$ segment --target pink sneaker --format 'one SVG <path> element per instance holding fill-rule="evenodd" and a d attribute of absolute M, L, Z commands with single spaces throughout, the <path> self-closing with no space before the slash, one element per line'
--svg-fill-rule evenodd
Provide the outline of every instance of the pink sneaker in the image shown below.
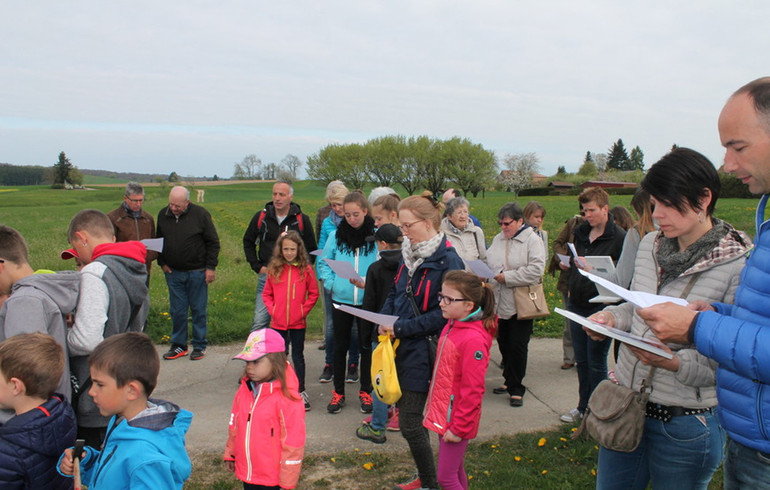
<path fill-rule="evenodd" d="M 386 428 L 388 431 L 400 431 L 399 420 L 398 412 L 396 412 L 389 420 L 387 425 Z"/>

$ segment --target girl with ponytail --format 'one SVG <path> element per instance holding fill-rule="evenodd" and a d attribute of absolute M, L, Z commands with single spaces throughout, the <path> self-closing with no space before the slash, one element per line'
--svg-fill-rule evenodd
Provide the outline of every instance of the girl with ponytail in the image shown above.
<path fill-rule="evenodd" d="M 491 286 L 483 282 L 474 274 L 458 270 L 446 272 L 438 298 L 443 315 L 448 322 L 440 335 L 423 425 L 439 435 L 439 449 L 437 473 L 438 483 L 445 489 L 468 489 L 468 482 L 464 467 L 464 456 L 468 442 L 477 436 L 485 385 L 485 376 L 489 362 L 490 349 L 497 324 L 494 295 Z"/>

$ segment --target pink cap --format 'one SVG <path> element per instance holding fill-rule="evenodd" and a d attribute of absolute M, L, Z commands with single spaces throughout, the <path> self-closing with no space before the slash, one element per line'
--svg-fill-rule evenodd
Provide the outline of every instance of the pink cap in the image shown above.
<path fill-rule="evenodd" d="M 78 253 L 72 248 L 66 250 L 62 251 L 60 255 L 62 259 L 67 260 L 73 258 L 77 258 L 79 257 Z"/>
<path fill-rule="evenodd" d="M 265 328 L 254 331 L 250 334 L 242 351 L 232 359 L 240 359 L 246 361 L 254 361 L 259 359 L 268 353 L 279 352 L 285 352 L 286 347 L 284 338 L 276 331 L 270 328 Z"/>

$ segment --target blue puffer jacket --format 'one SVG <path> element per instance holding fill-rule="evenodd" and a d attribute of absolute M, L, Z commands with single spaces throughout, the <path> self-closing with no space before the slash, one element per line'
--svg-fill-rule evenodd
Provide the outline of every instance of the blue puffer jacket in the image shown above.
<path fill-rule="evenodd" d="M 770 453 L 770 309 L 767 304 L 770 299 L 770 221 L 762 222 L 768 195 L 761 198 L 757 211 L 756 222 L 757 234 L 754 241 L 755 248 L 751 253 L 742 272 L 740 285 L 735 293 L 735 305 L 715 304 L 717 312 L 703 312 L 698 315 L 694 333 L 696 349 L 718 363 L 717 376 L 717 392 L 721 422 L 731 438 L 741 444 L 765 453 Z"/>
<path fill-rule="evenodd" d="M 72 480 L 59 474 L 56 469 L 56 464 L 65 449 L 73 445 L 76 435 L 76 429 L 74 411 L 61 395 L 55 395 L 39 407 L 10 419 L 6 424 L 0 427 L 0 489 L 48 489 L 55 490 L 72 488 Z"/>
<path fill-rule="evenodd" d="M 124 418 L 118 421 L 114 415 L 108 427 L 103 449 L 99 451 L 89 446 L 85 447 L 87 455 L 81 463 L 82 481 L 91 490 L 107 489 L 112 490 L 134 490 L 141 489 L 164 490 L 181 489 L 191 470 L 191 464 L 185 448 L 184 438 L 192 419 L 192 413 L 166 401 L 149 399 L 147 408 L 129 421 Z"/>
<path fill-rule="evenodd" d="M 408 281 L 408 271 L 402 261 L 396 274 L 395 282 L 380 313 L 399 316 L 394 326 L 394 336 L 402 340 L 396 352 L 396 366 L 401 389 L 418 392 L 428 392 L 433 368 L 430 363 L 427 337 L 439 334 L 446 323 L 440 308 L 437 295 L 440 291 L 444 274 L 449 270 L 464 269 L 465 265 L 454 249 L 444 239 L 434 254 L 427 258 L 412 275 L 411 284 L 415 301 L 421 313 L 419 317 L 415 317 L 413 308 L 405 293 Z"/>
<path fill-rule="evenodd" d="M 333 302 L 359 306 L 363 303 L 364 291 L 351 284 L 349 280 L 339 277 L 323 259 L 329 259 L 349 262 L 361 277 L 365 278 L 369 266 L 377 260 L 377 248 L 372 246 L 369 252 L 365 252 L 361 246 L 352 253 L 343 251 L 337 247 L 336 230 L 330 233 L 322 253 L 317 262 L 318 279 L 322 281 L 325 292 L 331 292 Z"/>

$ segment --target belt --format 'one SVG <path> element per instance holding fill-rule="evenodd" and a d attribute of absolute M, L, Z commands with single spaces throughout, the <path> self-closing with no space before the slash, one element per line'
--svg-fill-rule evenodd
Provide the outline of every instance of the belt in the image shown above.
<path fill-rule="evenodd" d="M 648 402 L 646 406 L 646 417 L 653 418 L 665 422 L 669 422 L 672 417 L 678 416 L 695 415 L 707 412 L 711 412 L 712 408 L 690 408 L 675 406 L 668 406 L 650 402 Z"/>

